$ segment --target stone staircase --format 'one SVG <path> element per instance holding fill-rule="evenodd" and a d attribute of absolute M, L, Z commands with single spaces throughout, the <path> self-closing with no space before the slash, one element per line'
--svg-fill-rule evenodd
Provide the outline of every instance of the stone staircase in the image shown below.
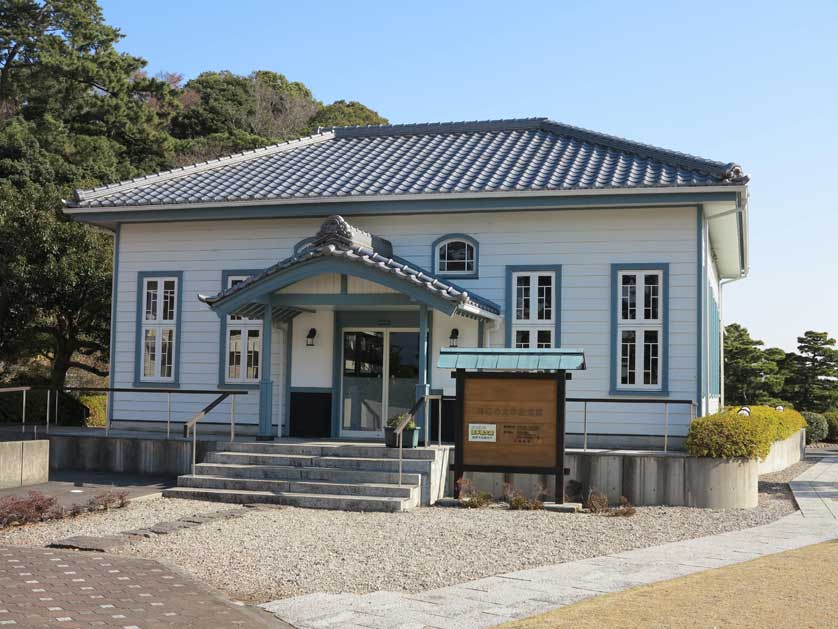
<path fill-rule="evenodd" d="M 264 503 L 337 510 L 398 512 L 433 503 L 443 495 L 447 473 L 449 448 L 433 448 L 403 449 L 403 473 L 400 487 L 398 451 L 375 444 L 351 444 L 336 442 L 289 442 L 254 443 L 236 442 L 223 444 L 218 451 L 208 453 L 204 462 L 196 465 L 195 473 L 178 477 L 178 486 L 164 491 L 163 496 L 235 503 Z"/>

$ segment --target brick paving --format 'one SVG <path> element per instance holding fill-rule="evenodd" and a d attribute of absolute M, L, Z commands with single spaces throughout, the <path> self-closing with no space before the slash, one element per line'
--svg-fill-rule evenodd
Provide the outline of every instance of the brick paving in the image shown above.
<path fill-rule="evenodd" d="M 60 627 L 65 629 L 87 627 L 119 627 L 123 629 L 140 629 L 174 627 L 224 628 L 229 627 L 289 627 L 274 620 L 264 612 L 235 604 L 176 569 L 152 560 L 118 556 L 95 552 L 83 552 L 20 546 L 0 546 L 0 627 Z"/>

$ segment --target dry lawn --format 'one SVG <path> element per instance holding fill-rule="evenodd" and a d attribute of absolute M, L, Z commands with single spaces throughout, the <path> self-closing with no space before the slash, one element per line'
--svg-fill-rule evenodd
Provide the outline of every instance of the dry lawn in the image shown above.
<path fill-rule="evenodd" d="M 838 627 L 838 539 L 833 541 L 773 555 L 731 566 L 589 599 L 543 615 L 502 625 L 506 629 L 543 629 L 561 627 L 780 627 L 784 629 L 802 627 L 821 628 Z"/>

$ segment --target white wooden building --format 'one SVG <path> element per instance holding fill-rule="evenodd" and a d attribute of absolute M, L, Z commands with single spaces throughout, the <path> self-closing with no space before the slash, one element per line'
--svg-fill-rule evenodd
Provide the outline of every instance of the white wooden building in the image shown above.
<path fill-rule="evenodd" d="M 721 402 L 721 285 L 747 274 L 747 177 L 736 164 L 715 162 L 537 118 L 518 120 L 329 129 L 300 140 L 78 193 L 65 210 L 70 217 L 111 230 L 115 236 L 111 386 L 134 390 L 113 394 L 108 417 L 113 427 L 152 429 L 187 420 L 214 395 L 168 395 L 150 390 L 247 390 L 235 409 L 239 431 L 268 436 L 378 438 L 388 417 L 407 409 L 424 393 L 454 396 L 451 373 L 435 368 L 440 347 L 564 347 L 584 349 L 588 370 L 575 373 L 568 389 L 568 407 L 569 444 L 578 443 L 586 431 L 591 445 L 643 445 L 684 436 L 691 417 L 714 411 Z M 229 400 L 204 422 L 228 426 Z"/>

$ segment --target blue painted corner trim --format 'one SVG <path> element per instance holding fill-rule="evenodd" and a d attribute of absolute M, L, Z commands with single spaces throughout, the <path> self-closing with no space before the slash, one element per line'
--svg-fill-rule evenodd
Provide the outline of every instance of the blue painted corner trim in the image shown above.
<path fill-rule="evenodd" d="M 117 315 L 118 311 L 117 307 L 119 272 L 119 250 L 121 230 L 121 224 L 117 224 L 114 231 L 112 275 L 112 300 L 111 309 L 110 332 L 109 365 L 109 386 L 112 388 L 116 386 L 115 380 L 116 366 L 116 341 Z M 114 394 L 109 391 L 107 405 L 107 421 L 109 426 L 113 418 L 113 410 Z"/>
<path fill-rule="evenodd" d="M 551 271 L 555 273 L 554 288 L 555 296 L 554 347 L 561 347 L 562 292 L 562 265 L 543 265 L 506 265 L 506 280 L 504 316 L 505 324 L 505 346 L 512 348 L 513 304 L 514 294 L 512 282 L 513 274 L 520 272 L 532 272 Z"/>
<path fill-rule="evenodd" d="M 238 384 L 234 383 L 230 384 L 226 383 L 226 369 L 227 315 L 219 315 L 220 322 L 218 368 L 218 389 L 243 389 L 258 390 L 259 386 L 258 382 L 254 383 Z M 245 270 L 222 270 L 221 291 L 226 290 L 229 277 L 242 276 L 252 276 L 261 273 L 263 269 L 249 269 Z"/>
<path fill-rule="evenodd" d="M 669 396 L 669 375 L 670 367 L 669 344 L 669 310 L 670 296 L 669 263 L 615 263 L 611 265 L 610 309 L 611 333 L 609 369 L 610 373 L 610 395 Z M 632 271 L 635 270 L 643 271 L 648 270 L 661 271 L 663 276 L 663 306 L 661 356 L 663 360 L 659 389 L 620 389 L 617 382 L 618 355 L 619 356 L 617 331 L 618 327 L 618 316 L 619 295 L 618 272 L 623 271 Z"/>
<path fill-rule="evenodd" d="M 429 268 L 433 269 L 436 276 L 444 278 L 475 279 L 479 279 L 479 242 L 473 237 L 467 234 L 461 233 L 449 233 L 438 238 L 431 244 L 431 263 Z M 474 271 L 461 273 L 453 272 L 443 272 L 438 269 L 438 251 L 439 246 L 450 241 L 463 241 L 473 246 L 474 250 Z"/>
<path fill-rule="evenodd" d="M 142 271 L 137 273 L 137 297 L 135 327 L 135 366 L 133 386 L 139 388 L 180 388 L 179 379 L 182 338 L 183 286 L 183 271 Z M 142 323 L 144 312 L 144 297 L 143 290 L 144 280 L 150 278 L 163 278 L 166 277 L 175 277 L 177 281 L 176 316 L 175 325 L 175 358 L 173 368 L 174 376 L 172 381 L 145 381 L 141 380 L 142 368 Z"/>

